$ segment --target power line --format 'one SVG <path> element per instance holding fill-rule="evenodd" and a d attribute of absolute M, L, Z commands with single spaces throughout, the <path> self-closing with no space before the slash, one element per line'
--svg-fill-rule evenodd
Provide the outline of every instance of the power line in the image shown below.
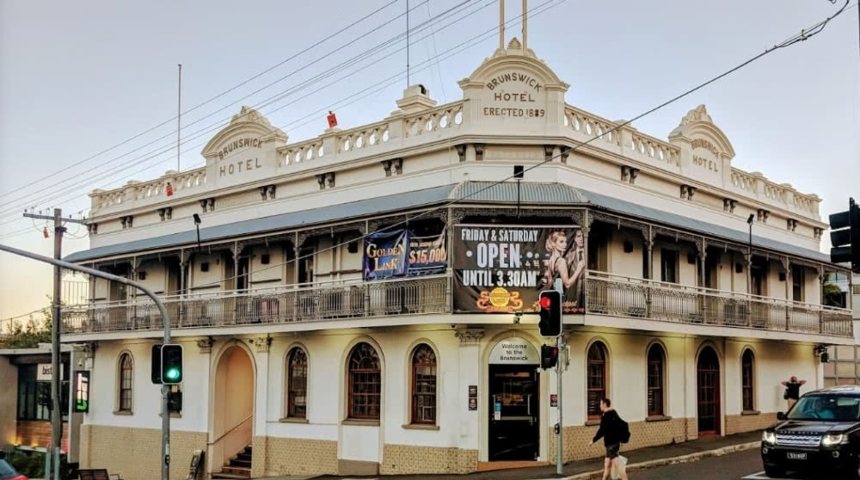
<path fill-rule="evenodd" d="M 393 38 L 340 64 L 297 85 L 270 97 L 254 107 L 260 108 L 271 104 L 320 81 L 332 76 L 341 69 L 356 64 L 365 57 L 389 47 L 397 40 L 403 37 L 402 33 Z M 128 175 L 128 172 L 120 171 L 110 171 L 82 179 L 70 186 L 66 185 L 61 187 L 65 190 L 82 186 L 92 182 L 118 175 Z M 175 144 L 172 143 L 163 147 L 158 147 L 132 159 L 131 163 L 140 160 L 153 160 L 174 148 Z M 187 135 L 180 144 L 185 144 L 192 140 L 212 131 L 223 128 L 225 122 L 216 122 Z M 492 4 L 492 2 L 488 2 L 481 7 L 460 17 L 448 24 L 442 27 L 444 29 L 459 22 Z M 362 65 L 358 70 L 342 77 L 339 82 L 358 72 L 369 68 L 374 64 L 387 58 L 382 57 L 371 63 Z M 291 105 L 338 82 L 332 82 L 321 88 L 300 97 L 287 105 Z M 42 201 L 46 202 L 55 200 L 63 196 L 75 195 L 64 190 Z M 96 167 L 92 168 L 82 173 L 87 173 L 113 163 L 122 158 L 125 154 Z M 434 22 L 454 14 L 456 10 L 450 9 L 431 20 Z M 131 151 L 132 152 L 171 136 L 172 132 L 161 137 Z M 16 213 L 18 208 L 12 206 L 1 212 L 3 216 L 8 216 L 12 213 Z M 427 30 L 428 25 L 432 25 L 429 21 L 415 27 L 417 31 Z M 216 111 L 187 125 L 192 125 L 217 112 Z M 152 163 L 137 172 L 146 170 L 158 164 Z M 474 0 L 467 0 L 457 6 L 462 6 Z M 11 223 L 15 219 L 0 223 L 0 225 Z M 181 153 L 186 153 L 195 147 L 191 147 Z M 280 110 L 285 105 L 267 113 Z M 222 107 L 219 111 L 223 110 L 228 107 Z M 27 201 L 28 205 L 34 201 Z"/>
<path fill-rule="evenodd" d="M 804 41 L 821 32 L 831 20 L 842 13 L 850 0 L 846 0 L 845 5 L 833 15 L 794 36 L 790 37 L 784 41 L 771 47 L 730 69 L 680 94 L 675 96 L 640 114 L 613 127 L 606 131 L 572 147 L 567 154 L 574 152 L 598 139 L 616 131 L 675 102 L 739 70 L 761 58 L 780 49 L 788 47 L 799 42 Z M 256 270 L 255 273 L 275 268 L 279 268 L 306 258 L 311 258 L 317 254 L 339 248 L 359 240 L 363 240 L 371 235 L 406 225 L 431 213 L 449 207 L 504 183 L 516 177 L 512 175 L 480 188 L 473 192 L 435 207 L 429 209 L 388 226 L 383 227 L 343 242 L 338 243 L 306 255 L 297 255 L 294 259 Z M 559 153 L 524 169 L 524 173 L 542 166 L 561 156 Z M 234 275 L 209 284 L 195 285 L 196 288 L 213 286 L 217 286 L 228 280 L 236 279 L 241 275 Z"/>
<path fill-rule="evenodd" d="M 206 100 L 181 113 L 187 114 L 211 102 L 264 75 L 333 38 L 350 29 L 354 26 L 368 19 L 381 11 L 397 2 L 399 0 L 391 0 L 390 2 L 317 42 L 269 68 L 260 72 L 232 87 Z M 168 124 L 178 117 L 174 116 L 123 141 L 40 179 L 7 192 L 0 193 L 1 198 L 48 179 L 65 172 L 74 167 L 94 159 L 102 155 L 134 140 L 163 126 Z"/>
<path fill-rule="evenodd" d="M 354 57 L 289 89 L 280 92 L 266 99 L 254 108 L 259 108 L 273 103 L 287 96 L 297 92 L 321 79 L 334 75 L 340 69 L 356 64 L 364 58 L 383 51 L 403 38 L 404 34 L 400 33 L 394 37 L 365 51 Z M 358 38 L 324 55 L 316 57 L 313 61 L 239 99 L 186 125 L 193 125 L 263 90 L 272 86 L 335 53 L 348 47 Z M 81 174 L 103 169 L 105 165 L 111 164 L 134 152 L 138 151 L 161 140 L 171 137 L 175 131 L 166 134 L 119 156 L 86 170 Z M 441 21 L 446 17 L 455 15 L 460 8 L 475 0 L 466 0 L 440 14 L 434 18 L 413 28 L 419 32 L 426 29 L 434 22 Z M 232 115 L 220 121 L 214 123 L 187 136 L 186 139 L 192 139 L 210 131 L 223 127 L 224 123 L 230 120 Z M 77 187 L 93 181 L 93 177 L 81 179 L 71 187 L 59 184 L 52 188 L 55 190 Z M 149 155 L 159 155 L 165 152 L 157 150 L 163 147 L 159 147 L 131 160 L 135 161 L 141 159 L 154 158 Z M 19 210 L 21 206 L 12 205 L 2 212 L 2 216 L 7 216 L 11 213 Z M 456 21 L 443 27 L 444 28 L 464 19 L 489 5 L 490 1 L 482 7 L 461 17 Z M 98 180 L 116 175 L 126 173 L 117 171 L 95 176 Z M 38 203 L 38 199 L 33 198 L 26 201 L 22 200 L 24 204 Z M 400 17 L 396 17 L 385 25 L 391 23 Z M 366 65 L 359 71 L 370 67 Z M 46 201 L 58 198 L 55 196 Z"/>

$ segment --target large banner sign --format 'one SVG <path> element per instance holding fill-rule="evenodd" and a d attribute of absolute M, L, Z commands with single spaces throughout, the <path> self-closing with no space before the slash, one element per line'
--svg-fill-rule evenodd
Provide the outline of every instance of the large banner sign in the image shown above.
<path fill-rule="evenodd" d="M 587 262 L 583 233 L 579 226 L 510 226 L 488 225 L 459 225 L 455 227 L 453 265 L 455 286 L 454 297 L 454 311 L 461 313 L 506 313 L 539 311 L 538 299 L 540 290 L 552 289 L 556 278 L 561 280 L 564 292 L 563 313 L 584 313 L 584 279 Z"/>
<path fill-rule="evenodd" d="M 426 275 L 444 273 L 447 267 L 446 232 L 428 237 L 418 237 L 411 235 L 408 230 L 396 230 L 389 232 L 374 233 L 364 238 L 364 280 L 376 280 L 396 277 Z"/>

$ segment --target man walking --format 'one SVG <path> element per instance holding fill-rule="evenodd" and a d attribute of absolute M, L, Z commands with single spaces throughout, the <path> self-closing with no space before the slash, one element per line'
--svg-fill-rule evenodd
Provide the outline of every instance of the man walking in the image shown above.
<path fill-rule="evenodd" d="M 788 409 L 789 411 L 797 401 L 800 395 L 799 392 L 800 386 L 806 383 L 806 380 L 798 380 L 796 376 L 791 376 L 789 381 L 784 381 L 780 383 L 786 387 L 784 397 L 787 401 Z"/>
<path fill-rule="evenodd" d="M 601 417 L 600 426 L 592 441 L 592 445 L 597 442 L 600 438 L 604 438 L 604 444 L 606 451 L 604 462 L 603 480 L 609 479 L 611 471 L 614 469 L 618 476 L 622 480 L 627 480 L 628 478 L 626 474 L 625 467 L 619 464 L 619 452 L 622 441 L 625 441 L 626 431 L 626 426 L 618 414 L 611 406 L 611 400 L 607 398 L 603 398 L 600 402 Z"/>

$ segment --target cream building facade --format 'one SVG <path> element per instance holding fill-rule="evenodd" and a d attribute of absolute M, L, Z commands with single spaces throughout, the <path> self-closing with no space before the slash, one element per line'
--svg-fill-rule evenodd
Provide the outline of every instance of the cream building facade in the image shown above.
<path fill-rule="evenodd" d="M 184 478 L 193 451 L 206 451 L 205 471 L 259 475 L 324 473 L 333 474 L 468 473 L 508 460 L 537 464 L 555 461 L 556 371 L 540 370 L 540 346 L 555 341 L 539 336 L 534 298 L 552 276 L 569 279 L 564 330 L 569 364 L 563 375 L 564 461 L 602 455 L 600 446 L 587 446 L 597 426 L 596 400 L 608 395 L 633 429 L 628 449 L 753 430 L 773 422 L 784 405 L 780 381 L 793 374 L 810 380 L 805 389 L 824 385 L 820 347 L 854 344 L 850 310 L 821 306 L 822 281 L 829 271 L 844 271 L 817 250 L 823 229 L 817 196 L 733 167 L 734 148 L 703 106 L 691 109 L 665 141 L 565 103 L 567 84 L 515 38 L 459 83 L 463 99 L 440 106 L 422 85 L 407 88 L 391 116 L 360 128 L 330 128 L 318 137 L 297 143 L 247 106 L 203 148 L 207 166 L 92 194 L 91 249 L 68 257 L 72 261 L 136 279 L 163 296 L 171 316 L 174 341 L 184 346 L 183 404 L 172 420 L 172 478 Z M 159 389 L 149 379 L 150 348 L 160 340 L 160 316 L 145 296 L 93 279 L 89 304 L 66 311 L 64 341 L 87 345 L 93 401 L 81 427 L 81 464 L 122 472 L 127 480 L 156 478 L 159 470 Z M 560 236 L 568 241 L 555 255 L 548 246 Z"/>

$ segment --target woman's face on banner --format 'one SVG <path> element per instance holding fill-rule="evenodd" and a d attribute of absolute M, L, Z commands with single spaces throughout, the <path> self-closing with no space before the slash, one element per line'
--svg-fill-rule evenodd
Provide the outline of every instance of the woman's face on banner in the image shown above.
<path fill-rule="evenodd" d="M 582 230 L 577 230 L 575 234 L 574 240 L 577 247 L 583 247 L 584 245 L 584 238 Z"/>
<path fill-rule="evenodd" d="M 566 235 L 562 234 L 564 233 L 559 233 L 557 237 L 556 238 L 555 246 L 556 250 L 560 252 L 564 252 L 567 248 L 567 240 Z"/>

